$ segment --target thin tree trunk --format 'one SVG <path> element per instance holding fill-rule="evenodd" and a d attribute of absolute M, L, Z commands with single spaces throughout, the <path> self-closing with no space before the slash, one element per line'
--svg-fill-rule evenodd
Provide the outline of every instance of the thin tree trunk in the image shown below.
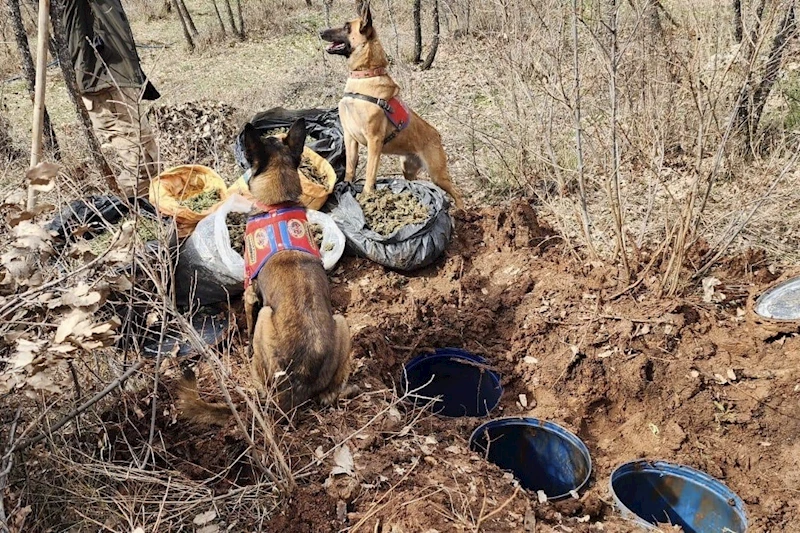
<path fill-rule="evenodd" d="M 581 219 L 585 239 L 592 258 L 596 258 L 597 254 L 593 244 L 591 233 L 591 220 L 588 213 L 586 197 L 586 188 L 584 166 L 583 146 L 581 82 L 579 54 L 579 38 L 578 27 L 579 21 L 578 0 L 572 0 L 573 12 L 573 26 L 572 30 L 573 44 L 573 57 L 574 89 L 575 93 L 574 100 L 575 140 L 576 145 L 577 167 Z"/>
<path fill-rule="evenodd" d="M 183 15 L 185 17 L 188 27 L 191 32 L 194 37 L 199 34 L 190 12 L 186 6 L 184 0 L 177 0 Z"/>
<path fill-rule="evenodd" d="M 422 50 L 422 40 L 421 17 L 421 0 L 414 0 L 413 7 L 413 16 L 414 32 L 415 44 L 413 61 L 416 65 L 421 62 Z"/>
<path fill-rule="evenodd" d="M 440 28 L 439 5 L 439 0 L 434 0 L 433 11 L 433 37 L 431 47 L 425 60 L 421 68 L 422 70 L 426 70 L 430 68 L 435 58 L 438 49 L 440 38 Z"/>
<path fill-rule="evenodd" d="M 235 23 L 233 12 L 230 4 L 230 0 L 223 0 L 226 10 L 230 25 L 234 34 L 239 36 L 239 32 Z"/>
<path fill-rule="evenodd" d="M 237 8 L 239 23 L 239 36 L 241 40 L 245 40 L 246 37 L 245 32 L 245 26 L 242 7 L 241 0 L 237 0 Z M 310 0 L 309 1 L 310 6 Z"/>
<path fill-rule="evenodd" d="M 392 24 L 395 37 L 395 58 L 399 58 L 399 33 L 397 24 L 395 19 L 393 7 L 392 0 L 386 0 L 388 13 L 391 25 Z M 328 27 L 330 27 L 330 23 L 328 21 Z M 327 16 L 327 10 L 326 12 L 326 18 Z M 327 9 L 327 3 L 326 6 Z"/>
<path fill-rule="evenodd" d="M 795 7 L 793 3 L 787 12 L 773 40 L 772 47 L 769 54 L 763 77 L 753 96 L 753 110 L 750 118 L 751 122 L 750 131 L 755 132 L 759 125 L 765 104 L 778 77 L 784 53 L 791 38 L 795 36 L 796 31 Z"/>
<path fill-rule="evenodd" d="M 616 245 L 620 255 L 625 274 L 625 282 L 630 282 L 631 272 L 628 260 L 620 186 L 620 168 L 621 164 L 619 143 L 618 120 L 618 104 L 617 79 L 620 56 L 618 49 L 618 29 L 619 7 L 616 0 L 609 0 L 610 13 L 608 25 L 610 40 L 610 52 L 609 57 L 610 65 L 609 87 L 611 134 L 611 162 L 613 166 L 610 180 L 606 182 L 612 213 L 614 217 L 614 229 L 617 241 Z"/>
<path fill-rule="evenodd" d="M 64 79 L 68 92 L 83 126 L 91 155 L 98 170 L 115 193 L 120 194 L 113 171 L 103 155 L 100 143 L 95 135 L 89 114 L 84 104 L 78 89 L 73 66 L 69 56 L 67 40 L 63 23 L 64 0 L 54 0 L 50 7 L 50 15 L 53 28 L 53 37 L 57 45 L 58 57 Z"/>
<path fill-rule="evenodd" d="M 741 43 L 743 36 L 742 8 L 742 0 L 733 0 L 732 4 L 733 10 L 733 19 L 734 39 L 736 43 Z"/>
<path fill-rule="evenodd" d="M 739 143 L 736 147 L 741 155 L 748 157 L 754 152 L 753 139 L 758 128 L 766 101 L 777 79 L 782 61 L 783 55 L 789 41 L 795 34 L 796 30 L 795 7 L 793 2 L 782 21 L 774 37 L 772 45 L 765 67 L 763 76 L 759 82 L 753 79 L 750 73 L 748 79 L 748 84 L 743 87 L 743 93 L 740 97 L 736 113 L 736 122 L 733 132 L 739 137 Z M 747 43 L 750 55 L 746 56 L 752 64 L 755 60 L 753 56 L 756 52 L 755 42 L 760 38 L 755 28 L 751 34 Z M 764 4 L 762 0 L 758 7 L 758 14 L 756 28 L 761 28 Z"/>
<path fill-rule="evenodd" d="M 35 78 L 35 70 L 26 32 L 22 21 L 19 0 L 7 0 L 7 4 L 9 9 L 13 29 L 23 71 L 30 97 L 33 102 L 34 98 Z M 56 160 L 61 160 L 60 148 L 48 113 L 45 106 L 43 113 L 43 120 L 45 149 L 51 152 Z"/>
<path fill-rule="evenodd" d="M 195 45 L 191 34 L 186 21 L 182 12 L 179 4 L 179 0 L 172 0 L 176 12 L 181 23 L 182 30 L 187 43 L 188 47 L 190 51 L 194 51 Z"/>
<path fill-rule="evenodd" d="M 226 37 L 227 35 L 225 28 L 216 0 L 212 0 L 212 2 L 220 27 L 223 37 Z"/>

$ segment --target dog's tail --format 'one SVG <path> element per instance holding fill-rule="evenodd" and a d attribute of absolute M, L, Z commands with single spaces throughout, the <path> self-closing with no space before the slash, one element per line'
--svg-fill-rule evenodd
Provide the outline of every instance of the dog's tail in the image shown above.
<path fill-rule="evenodd" d="M 178 405 L 180 409 L 180 416 L 188 421 L 202 425 L 224 425 L 228 420 L 232 414 L 228 406 L 220 403 L 211 403 L 201 399 L 198 392 L 196 376 L 190 368 L 186 367 L 183 371 L 183 375 L 178 384 Z"/>

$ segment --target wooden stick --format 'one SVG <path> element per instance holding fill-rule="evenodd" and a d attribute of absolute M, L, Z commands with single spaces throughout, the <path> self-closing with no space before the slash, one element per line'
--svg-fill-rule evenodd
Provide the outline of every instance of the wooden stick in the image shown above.
<path fill-rule="evenodd" d="M 30 164 L 31 168 L 35 167 L 40 161 L 42 157 L 43 115 L 46 85 L 46 74 L 48 51 L 49 0 L 39 0 L 36 77 L 32 134 L 32 144 Z M 31 210 L 35 205 L 35 191 L 30 184 L 28 190 L 27 209 Z"/>

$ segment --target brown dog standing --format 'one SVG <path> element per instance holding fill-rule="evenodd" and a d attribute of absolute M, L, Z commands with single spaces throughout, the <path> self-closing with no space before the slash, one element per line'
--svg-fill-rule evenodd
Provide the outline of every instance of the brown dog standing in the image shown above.
<path fill-rule="evenodd" d="M 365 145 L 368 152 L 364 192 L 372 191 L 375 185 L 380 157 L 384 153 L 402 156 L 403 173 L 406 180 L 413 180 L 424 166 L 433 182 L 453 197 L 458 208 L 464 207 L 462 198 L 453 186 L 447 168 L 447 160 L 438 131 L 402 103 L 397 97 L 401 89 L 387 73 L 388 60 L 372 22 L 372 16 L 369 4 L 358 3 L 361 17 L 345 23 L 341 28 L 324 30 L 320 34 L 322 39 L 331 43 L 326 49 L 327 53 L 346 56 L 350 74 L 345 86 L 345 94 L 339 104 L 339 112 L 344 134 L 346 154 L 346 181 L 353 181 L 358 161 L 358 146 Z"/>
<path fill-rule="evenodd" d="M 246 287 L 244 301 L 251 346 L 253 376 L 259 389 L 273 382 L 277 385 L 279 407 L 285 412 L 311 399 L 319 399 L 324 406 L 339 398 L 350 373 L 351 339 L 348 325 L 343 316 L 333 315 L 328 278 L 309 232 L 304 208 L 299 202 L 301 187 L 298 171 L 306 135 L 305 121 L 301 119 L 294 123 L 284 139 L 269 137 L 263 140 L 252 124 L 247 124 L 242 132 L 244 153 L 250 167 L 249 190 L 257 202 L 248 220 L 245 241 Z M 190 379 L 182 389 L 183 413 L 194 413 L 199 399 L 194 382 Z M 220 405 L 206 404 L 205 416 L 195 416 L 200 422 L 219 421 Z"/>

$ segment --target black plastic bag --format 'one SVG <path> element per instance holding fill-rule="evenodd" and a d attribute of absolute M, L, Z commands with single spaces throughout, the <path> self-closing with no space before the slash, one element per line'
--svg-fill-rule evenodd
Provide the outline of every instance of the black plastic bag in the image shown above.
<path fill-rule="evenodd" d="M 48 225 L 45 229 L 56 233 L 57 240 L 62 244 L 74 239 L 74 232 L 83 226 L 89 229 L 79 238 L 90 238 L 105 232 L 108 225 L 113 225 L 129 213 L 129 205 L 119 198 L 111 195 L 91 196 L 86 199 L 76 200 L 64 207 Z M 156 216 L 156 209 L 146 200 L 139 199 L 136 204 L 142 213 Z"/>
<path fill-rule="evenodd" d="M 345 171 L 345 152 L 342 127 L 339 118 L 338 109 L 321 109 L 289 110 L 279 106 L 257 114 L 249 121 L 261 134 L 280 128 L 289 128 L 298 118 L 304 118 L 306 122 L 307 135 L 313 139 L 307 146 L 329 162 L 336 173 L 338 179 L 342 181 Z M 236 160 L 243 169 L 247 170 L 250 166 L 244 157 L 241 144 L 242 138 L 241 131 L 237 137 L 234 149 Z"/>
<path fill-rule="evenodd" d="M 454 222 L 448 211 L 449 201 L 443 191 L 430 182 L 424 181 L 408 181 L 401 179 L 379 179 L 376 184 L 376 189 L 388 187 L 395 193 L 410 192 L 424 205 L 429 208 L 430 215 L 426 222 L 406 226 L 385 237 L 366 227 L 364 214 L 355 196 L 363 190 L 363 184 L 355 184 L 344 182 L 337 184 L 327 205 L 331 215 L 346 237 L 348 249 L 355 253 L 389 268 L 404 271 L 410 271 L 430 265 L 442 255 L 449 242 Z"/>

